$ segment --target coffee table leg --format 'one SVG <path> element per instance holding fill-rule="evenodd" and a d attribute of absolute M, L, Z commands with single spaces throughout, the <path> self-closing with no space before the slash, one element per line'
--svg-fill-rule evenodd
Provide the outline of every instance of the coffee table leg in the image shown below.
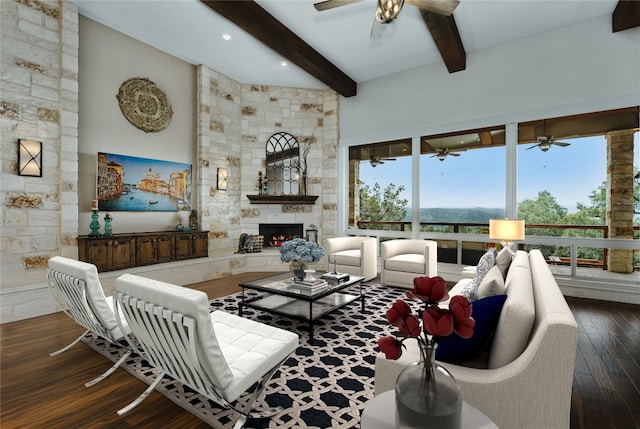
<path fill-rule="evenodd" d="M 309 343 L 313 345 L 313 315 L 312 311 L 313 301 L 310 301 L 309 304 L 309 320 L 308 318 L 309 324 Z"/>

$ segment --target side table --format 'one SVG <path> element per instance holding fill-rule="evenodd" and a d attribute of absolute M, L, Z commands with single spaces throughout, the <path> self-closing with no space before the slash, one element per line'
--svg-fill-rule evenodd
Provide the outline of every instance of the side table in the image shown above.
<path fill-rule="evenodd" d="M 395 422 L 395 392 L 391 390 L 383 393 L 377 396 L 366 405 L 361 417 L 361 429 L 396 429 Z M 463 402 L 462 408 L 461 429 L 499 429 L 489 418 L 476 408 L 465 402 Z"/>

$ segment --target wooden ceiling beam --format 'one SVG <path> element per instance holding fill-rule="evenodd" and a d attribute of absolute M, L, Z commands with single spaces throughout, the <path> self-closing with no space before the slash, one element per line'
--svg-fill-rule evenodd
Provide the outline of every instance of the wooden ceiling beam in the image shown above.
<path fill-rule="evenodd" d="M 634 0 L 619 0 L 612 15 L 612 29 L 614 33 L 620 31 L 626 30 L 640 26 L 640 1 Z"/>
<path fill-rule="evenodd" d="M 466 54 L 455 21 L 453 14 L 446 16 L 423 10 L 419 10 L 423 19 L 440 53 L 449 73 L 454 73 L 466 69 Z"/>
<path fill-rule="evenodd" d="M 357 83 L 314 49 L 265 10 L 253 1 L 235 1 L 201 0 L 206 6 L 227 19 L 272 49 L 297 65 L 345 97 L 351 97 L 357 95 Z"/>

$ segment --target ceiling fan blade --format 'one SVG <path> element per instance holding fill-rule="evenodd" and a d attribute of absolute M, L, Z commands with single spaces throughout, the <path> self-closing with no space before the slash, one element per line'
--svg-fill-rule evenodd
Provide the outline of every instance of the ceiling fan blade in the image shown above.
<path fill-rule="evenodd" d="M 314 4 L 315 9 L 318 11 L 323 11 L 335 8 L 344 6 L 362 1 L 363 0 L 326 0 Z"/>
<path fill-rule="evenodd" d="M 570 143 L 563 142 L 557 141 L 551 141 L 550 143 L 561 147 L 565 147 L 570 145 Z"/>
<path fill-rule="evenodd" d="M 386 27 L 386 24 L 379 22 L 374 16 L 370 37 L 372 39 L 380 39 L 383 34 Z"/>
<path fill-rule="evenodd" d="M 537 143 L 539 144 L 535 144 L 527 148 L 526 150 L 529 150 L 537 147 L 541 144 Z"/>
<path fill-rule="evenodd" d="M 456 156 L 460 156 L 460 154 L 459 153 L 449 152 L 448 151 L 447 155 L 458 157 Z"/>
<path fill-rule="evenodd" d="M 424 10 L 447 16 L 451 15 L 458 5 L 460 0 L 405 0 L 407 3 L 417 7 Z"/>

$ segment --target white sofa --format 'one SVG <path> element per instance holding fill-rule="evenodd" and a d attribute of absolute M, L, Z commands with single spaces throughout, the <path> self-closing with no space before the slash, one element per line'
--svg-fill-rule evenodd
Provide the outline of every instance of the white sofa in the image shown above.
<path fill-rule="evenodd" d="M 381 281 L 383 285 L 409 288 L 413 287 L 413 279 L 417 277 L 424 276 L 433 277 L 437 276 L 437 242 L 430 240 L 408 239 L 395 239 L 386 241 L 380 243 Z"/>
<path fill-rule="evenodd" d="M 474 362 L 475 367 L 458 364 L 442 363 L 456 379 L 461 389 L 464 400 L 484 413 L 501 429 L 547 428 L 569 428 L 572 385 L 577 342 L 577 324 L 540 250 L 532 250 L 528 253 L 518 250 L 508 270 L 505 282 L 507 298 L 502 308 L 487 358 L 482 366 Z M 398 360 L 387 360 L 381 352 L 376 358 L 375 373 L 375 395 L 394 388 L 395 380 L 405 364 L 418 360 L 416 341 L 406 341 L 407 349 Z M 463 277 L 450 292 L 451 295 L 458 293 L 472 280 Z"/>
<path fill-rule="evenodd" d="M 377 239 L 373 237 L 347 236 L 330 238 L 325 240 L 325 249 L 327 256 L 327 271 L 331 273 L 334 269 L 334 262 L 336 271 L 340 273 L 345 273 L 364 277 L 364 281 L 371 280 L 377 276 Z"/>

